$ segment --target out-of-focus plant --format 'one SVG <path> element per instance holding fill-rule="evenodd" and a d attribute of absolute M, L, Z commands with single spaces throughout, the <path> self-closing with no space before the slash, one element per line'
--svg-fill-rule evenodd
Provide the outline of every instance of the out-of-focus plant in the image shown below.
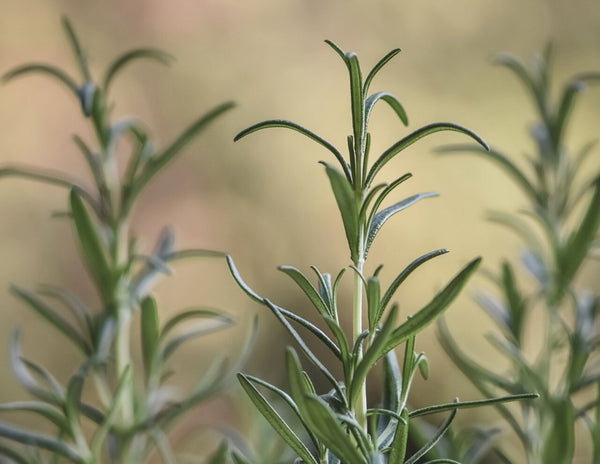
<path fill-rule="evenodd" d="M 476 297 L 480 305 L 492 318 L 500 331 L 489 335 L 490 344 L 506 358 L 508 369 L 501 373 L 479 364 L 460 348 L 444 323 L 439 324 L 440 339 L 447 353 L 475 386 L 488 397 L 530 389 L 541 394 L 537 402 L 520 402 L 518 410 L 497 403 L 498 410 L 515 432 L 522 445 L 529 464 L 571 464 L 574 455 L 576 423 L 583 422 L 587 427 L 593 452 L 588 463 L 600 463 L 600 372 L 597 355 L 600 342 L 600 295 L 597 289 L 584 289 L 577 285 L 576 277 L 592 251 L 600 222 L 600 176 L 598 172 L 585 172 L 584 162 L 593 150 L 593 142 L 574 152 L 566 147 L 564 141 L 570 115 L 579 95 L 589 82 L 600 80 L 600 73 L 584 73 L 573 76 L 562 88 L 557 103 L 551 97 L 551 47 L 542 56 L 536 59 L 530 69 L 509 55 L 498 56 L 497 62 L 511 70 L 524 85 L 535 105 L 539 119 L 530 131 L 536 147 L 535 155 L 526 159 L 529 170 L 521 169 L 506 155 L 494 149 L 485 151 L 476 146 L 456 146 L 443 149 L 443 153 L 469 152 L 491 159 L 505 169 L 527 198 L 529 205 L 517 213 L 492 213 L 490 219 L 507 226 L 522 239 L 523 252 L 518 267 L 505 260 L 493 280 L 498 290 L 494 295 L 481 293 Z M 531 325 L 543 340 L 533 357 L 526 349 Z M 510 462 L 500 442 L 496 446 L 497 454 Z M 526 283 L 520 278 L 522 268 L 532 278 Z"/>
<path fill-rule="evenodd" d="M 268 308 L 292 336 L 306 359 L 313 364 L 331 387 L 330 392 L 317 392 L 313 380 L 303 369 L 295 348 L 287 347 L 286 358 L 289 393 L 263 380 L 247 374 L 239 374 L 240 383 L 254 404 L 275 430 L 297 454 L 296 462 L 312 464 L 416 463 L 431 449 L 447 430 L 458 409 L 536 396 L 524 394 L 472 402 L 452 402 L 410 411 L 408 401 L 412 381 L 418 370 L 425 378 L 429 370 L 426 357 L 415 350 L 415 336 L 439 316 L 455 298 L 480 263 L 479 257 L 470 262 L 425 306 L 400 320 L 398 303 L 391 303 L 395 293 L 412 272 L 431 259 L 446 253 L 446 249 L 436 250 L 417 258 L 396 276 L 387 288 L 380 286 L 381 265 L 371 273 L 364 270 L 368 252 L 381 228 L 392 216 L 421 200 L 437 194 L 421 193 L 384 207 L 389 195 L 412 176 L 408 173 L 388 183 L 375 183 L 376 178 L 389 161 L 421 138 L 439 131 L 454 131 L 467 135 L 487 149 L 486 143 L 471 130 L 452 123 L 434 123 L 416 130 L 392 145 L 370 163 L 371 134 L 366 129 L 376 102 L 386 102 L 406 126 L 408 121 L 404 108 L 394 96 L 387 92 L 368 93 L 374 77 L 400 50 L 393 50 L 380 60 L 363 80 L 357 54 L 344 52 L 332 42 L 327 41 L 347 67 L 350 79 L 352 134 L 347 137 L 348 152 L 347 159 L 333 144 L 297 123 L 285 120 L 268 120 L 249 127 L 236 136 L 235 141 L 261 129 L 279 127 L 299 132 L 321 145 L 335 157 L 338 166 L 323 162 L 341 216 L 350 253 L 350 271 L 353 276 L 352 308 L 339 308 L 339 285 L 348 267 L 333 276 L 311 267 L 316 283 L 292 266 L 283 266 L 279 269 L 295 282 L 306 296 L 327 328 L 328 333 L 291 310 L 285 309 L 262 297 L 244 283 L 231 258 L 228 259 L 233 275 L 240 286 L 252 299 Z M 407 438 L 412 418 L 444 411 L 450 413 L 430 441 L 414 454 L 407 456 Z M 384 377 L 379 404 L 368 404 L 365 386 L 370 373 L 379 361 L 383 362 Z M 328 349 L 340 366 L 329 365 L 315 355 L 310 342 L 296 329 L 296 325 L 306 330 Z M 262 392 L 269 393 L 288 406 L 296 421 L 285 420 Z M 341 321 L 347 314 L 352 316 L 353 328 L 350 334 L 343 329 Z M 403 362 L 399 365 L 394 350 L 404 344 Z M 250 462 L 236 452 L 233 456 L 238 463 Z M 449 463 L 456 461 L 443 459 L 430 462 Z M 335 369 L 342 373 L 342 380 L 334 376 Z"/>
<path fill-rule="evenodd" d="M 95 140 L 91 145 L 75 134 L 73 141 L 87 162 L 93 181 L 93 189 L 65 174 L 18 165 L 0 167 L 0 176 L 18 176 L 64 187 L 70 191 L 68 212 L 62 214 L 73 226 L 81 255 L 98 295 L 98 303 L 86 303 L 73 291 L 46 284 L 33 291 L 14 286 L 10 289 L 15 296 L 45 319 L 56 335 L 65 337 L 83 360 L 64 385 L 44 367 L 24 357 L 21 352 L 20 332 L 15 330 L 10 343 L 10 358 L 16 377 L 35 400 L 1 404 L 0 411 L 25 411 L 53 425 L 55 432 L 52 436 L 0 422 L 0 454 L 15 464 L 68 462 L 94 464 L 105 462 L 131 464 L 146 462 L 151 452 L 159 452 L 166 463 L 177 462 L 167 436 L 169 428 L 196 404 L 221 387 L 228 371 L 225 359 L 217 359 L 192 391 L 183 396 L 170 384 L 168 362 L 182 344 L 201 335 L 231 326 L 231 319 L 221 311 L 205 307 L 187 309 L 161 323 L 156 301 L 150 293 L 160 275 L 170 274 L 169 262 L 194 257 L 224 257 L 223 253 L 199 249 L 175 250 L 173 233 L 166 228 L 149 254 L 143 254 L 136 237 L 130 229 L 130 216 L 137 199 L 149 182 L 182 152 L 183 148 L 210 123 L 232 108 L 232 102 L 219 105 L 193 123 L 178 137 L 164 148 L 157 148 L 148 129 L 137 119 L 111 120 L 110 90 L 117 76 L 134 61 L 147 58 L 167 65 L 172 58 L 163 51 L 149 48 L 134 49 L 120 56 L 110 64 L 99 82 L 93 79 L 85 54 L 68 19 L 63 24 L 81 75 L 79 80 L 53 65 L 37 63 L 26 64 L 4 74 L 4 81 L 31 74 L 42 74 L 56 79 L 74 95 L 91 126 Z M 140 312 L 142 365 L 133 361 L 131 335 L 135 312 Z M 124 138 L 131 149 L 125 164 L 123 149 L 119 149 Z M 119 164 L 127 166 L 119 173 Z"/>

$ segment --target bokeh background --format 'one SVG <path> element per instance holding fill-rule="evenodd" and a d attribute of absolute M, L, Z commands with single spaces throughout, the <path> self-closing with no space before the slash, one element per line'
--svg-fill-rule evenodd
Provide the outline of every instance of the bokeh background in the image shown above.
<path fill-rule="evenodd" d="M 349 263 L 342 226 L 322 168 L 316 162 L 331 155 L 297 134 L 277 129 L 233 143 L 233 135 L 253 122 L 276 117 L 298 121 L 344 148 L 350 127 L 347 73 L 341 61 L 322 41 L 328 38 L 359 54 L 365 69 L 396 46 L 403 50 L 378 77 L 372 88 L 393 92 L 406 106 L 412 130 L 433 121 L 453 121 L 470 127 L 521 164 L 523 155 L 533 149 L 527 133 L 534 109 L 517 82 L 506 70 L 490 65 L 490 56 L 504 50 L 524 59 L 539 51 L 552 39 L 556 52 L 555 81 L 580 71 L 600 69 L 600 5 L 597 0 L 468 1 L 236 0 L 125 0 L 81 1 L 2 0 L 0 7 L 0 73 L 26 61 L 48 61 L 77 72 L 59 23 L 62 13 L 71 17 L 98 75 L 111 57 L 136 46 L 157 46 L 174 54 L 178 61 L 169 68 L 143 62 L 129 68 L 114 86 L 115 116 L 137 115 L 154 129 L 158 144 L 166 144 L 197 116 L 225 100 L 236 100 L 238 107 L 209 128 L 147 191 L 135 212 L 135 228 L 149 249 L 165 224 L 175 227 L 179 246 L 218 249 L 231 253 L 250 285 L 282 305 L 308 311 L 306 301 L 276 266 L 287 263 L 306 270 L 311 263 L 333 274 Z M 437 134 L 407 150 L 389 165 L 388 179 L 409 171 L 415 175 L 398 194 L 435 190 L 442 196 L 419 203 L 389 222 L 371 251 L 369 269 L 385 261 L 384 281 L 417 256 L 436 248 L 449 247 L 453 252 L 425 266 L 406 283 L 397 296 L 406 314 L 422 306 L 468 260 L 480 254 L 488 268 L 495 269 L 501 257 L 516 258 L 519 242 L 508 232 L 484 220 L 486 210 L 516 211 L 525 200 L 500 170 L 482 160 L 459 156 L 441 159 L 431 152 L 440 145 L 465 141 L 458 134 Z M 14 283 L 31 288 L 38 283 L 65 284 L 93 302 L 94 294 L 79 259 L 68 221 L 51 218 L 51 212 L 67 208 L 65 190 L 16 179 L 0 179 L 0 289 Z M 221 260 L 184 262 L 156 290 L 164 314 L 197 303 L 225 308 L 239 322 L 234 329 L 201 340 L 181 352 L 176 360 L 182 385 L 194 383 L 217 353 L 236 358 L 254 315 L 260 314 L 257 344 L 245 370 L 282 384 L 284 334 L 271 317 L 246 299 L 233 282 Z M 71 141 L 71 134 L 91 135 L 72 96 L 48 78 L 28 77 L 0 88 L 0 163 L 16 162 L 65 171 L 86 179 L 85 165 Z M 79 361 L 36 316 L 4 290 L 0 291 L 0 401 L 24 398 L 11 372 L 6 349 L 13 328 L 22 327 L 26 354 L 65 378 Z M 470 400 L 478 396 L 441 351 L 432 327 L 419 338 L 417 347 L 430 357 L 431 380 L 417 383 L 412 400 L 415 407 L 456 397 Z M 492 325 L 470 298 L 486 282 L 478 276 L 446 315 L 452 330 L 478 359 L 499 362 L 483 337 Z M 245 435 L 253 423 L 240 409 L 235 386 L 226 397 L 198 409 L 185 427 L 232 424 Z M 598 87 L 587 92 L 575 112 L 567 138 L 575 148 L 597 136 L 600 125 L 600 91 Z M 382 106 L 372 117 L 373 150 L 382 150 L 407 132 L 390 111 Z M 458 423 L 496 423 L 499 417 L 491 410 L 460 413 Z M 591 285 L 597 281 L 596 268 L 589 266 L 581 279 Z"/>

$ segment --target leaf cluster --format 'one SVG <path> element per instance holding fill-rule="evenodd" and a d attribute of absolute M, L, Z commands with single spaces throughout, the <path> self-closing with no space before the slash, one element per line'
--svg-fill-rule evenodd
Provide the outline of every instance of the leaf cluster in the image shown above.
<path fill-rule="evenodd" d="M 564 145 L 565 133 L 577 97 L 588 84 L 600 80 L 600 74 L 591 72 L 574 75 L 562 88 L 556 103 L 552 100 L 550 90 L 552 53 L 550 45 L 530 68 L 508 55 L 499 55 L 496 61 L 516 74 L 535 104 L 538 120 L 531 131 L 536 152 L 526 159 L 530 171 L 519 168 L 511 158 L 495 149 L 485 152 L 474 146 L 443 148 L 443 153 L 470 152 L 492 160 L 506 171 L 514 182 L 525 194 L 528 201 L 528 207 L 518 214 L 493 212 L 489 219 L 507 226 L 521 238 L 523 249 L 520 267 L 503 260 L 499 273 L 493 280 L 497 292 L 493 295 L 481 293 L 477 298 L 478 303 L 492 318 L 500 330 L 500 335 L 490 335 L 490 342 L 509 362 L 509 372 L 496 373 L 479 364 L 460 348 L 443 322 L 438 327 L 443 346 L 456 364 L 483 394 L 490 397 L 500 392 L 510 393 L 524 389 L 532 389 L 540 393 L 539 401 L 521 403 L 521 414 L 502 405 L 496 406 L 521 441 L 529 463 L 571 463 L 574 455 L 576 422 L 582 421 L 588 425 L 594 455 L 590 463 L 600 459 L 599 422 L 600 396 L 597 390 L 600 380 L 600 372 L 597 368 L 599 310 L 600 296 L 598 292 L 579 288 L 576 281 L 577 274 L 592 253 L 600 224 L 600 172 L 583 179 L 584 162 L 593 150 L 595 144 L 589 143 L 574 154 Z M 546 317 L 542 347 L 532 361 L 526 353 L 524 338 L 529 324 L 541 325 L 532 319 L 534 308 L 542 306 Z M 522 270 L 532 278 L 533 285 L 528 288 L 518 278 Z M 578 397 L 594 398 L 582 406 Z"/>
<path fill-rule="evenodd" d="M 67 216 L 73 227 L 83 262 L 97 291 L 99 303 L 87 303 L 76 292 L 51 285 L 43 285 L 34 291 L 13 285 L 12 293 L 67 339 L 83 360 L 67 382 L 58 381 L 46 368 L 21 355 L 20 332 L 13 333 L 10 345 L 11 363 L 17 379 L 34 400 L 1 404 L 0 411 L 24 411 L 52 424 L 55 432 L 50 436 L 0 423 L 0 454 L 15 463 L 59 463 L 142 462 L 156 449 L 167 462 L 172 462 L 170 446 L 165 438 L 169 428 L 193 406 L 221 388 L 228 372 L 227 360 L 218 358 L 193 390 L 182 396 L 168 381 L 172 373 L 167 362 L 182 344 L 204 334 L 229 327 L 233 321 L 220 310 L 202 307 L 186 309 L 161 324 L 157 304 L 151 292 L 159 277 L 171 274 L 170 264 L 188 257 L 225 257 L 223 253 L 199 249 L 176 250 L 172 231 L 166 227 L 151 252 L 143 255 L 137 238 L 129 229 L 129 216 L 138 196 L 153 178 L 182 153 L 184 148 L 213 121 L 233 107 L 232 103 L 221 104 L 199 118 L 163 149 L 157 148 L 148 129 L 137 119 L 111 120 L 110 90 L 121 72 L 139 59 L 149 59 L 162 64 L 169 64 L 172 56 L 158 49 L 142 48 L 126 52 L 110 63 L 100 79 L 94 80 L 84 51 L 69 21 L 64 17 L 63 26 L 80 74 L 79 80 L 57 67 L 43 63 L 31 63 L 20 66 L 4 74 L 4 82 L 32 74 L 41 74 L 56 79 L 77 99 L 94 135 L 96 148 L 76 134 L 72 139 L 87 163 L 93 183 L 91 188 L 65 174 L 21 165 L 0 166 L 0 176 L 17 176 L 67 188 L 69 192 Z M 143 359 L 143 368 L 132 361 L 131 342 L 134 317 L 139 317 L 141 337 L 139 349 Z M 123 174 L 119 172 L 120 143 L 129 138 L 131 151 Z M 90 403 L 86 398 L 91 395 L 99 399 Z"/>

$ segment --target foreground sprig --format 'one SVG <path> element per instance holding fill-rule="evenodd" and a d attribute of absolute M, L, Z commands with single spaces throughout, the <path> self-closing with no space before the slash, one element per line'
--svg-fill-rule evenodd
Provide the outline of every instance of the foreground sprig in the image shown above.
<path fill-rule="evenodd" d="M 321 145 L 335 157 L 338 166 L 323 162 L 342 220 L 351 258 L 350 272 L 354 275 L 352 316 L 354 332 L 347 334 L 340 325 L 345 310 L 338 306 L 339 284 L 347 268 L 338 272 L 335 278 L 312 267 L 315 283 L 301 271 L 291 266 L 281 266 L 280 270 L 291 278 L 306 296 L 328 329 L 329 334 L 292 311 L 281 307 L 254 292 L 244 281 L 230 256 L 228 262 L 234 277 L 240 286 L 252 299 L 268 308 L 294 338 L 300 350 L 331 385 L 328 393 L 317 393 L 313 381 L 304 370 L 296 350 L 290 347 L 285 354 L 290 393 L 248 374 L 239 374 L 240 383 L 256 407 L 274 429 L 298 455 L 300 462 L 315 464 L 415 463 L 442 437 L 460 407 L 473 407 L 473 402 L 457 402 L 417 411 L 417 415 L 448 411 L 449 416 L 429 443 L 411 457 L 405 456 L 411 417 L 407 403 L 412 381 L 418 369 L 426 378 L 428 370 L 427 359 L 415 351 L 415 336 L 445 311 L 481 262 L 479 258 L 472 260 L 423 308 L 400 321 L 398 305 L 392 302 L 395 293 L 408 276 L 423 264 L 449 251 L 444 249 L 432 251 L 416 259 L 400 272 L 387 289 L 382 289 L 379 276 L 381 265 L 370 275 L 363 270 L 368 252 L 382 226 L 394 215 L 421 200 L 436 195 L 432 192 L 416 194 L 388 206 L 383 206 L 390 194 L 412 176 L 406 174 L 389 183 L 374 184 L 377 176 L 390 160 L 423 137 L 441 131 L 455 131 L 470 137 L 487 150 L 487 144 L 471 130 L 453 123 L 435 123 L 421 128 L 402 138 L 369 162 L 371 142 L 368 121 L 376 103 L 380 101 L 387 103 L 405 126 L 409 123 L 406 112 L 398 99 L 388 92 L 368 93 L 375 75 L 401 50 L 392 50 L 377 63 L 364 80 L 356 53 L 344 53 L 334 42 L 326 42 L 341 58 L 349 71 L 352 118 L 352 134 L 348 136 L 348 152 L 346 158 L 335 145 L 303 126 L 287 120 L 268 120 L 245 129 L 235 137 L 236 141 L 254 132 L 267 128 L 286 128 L 299 132 Z M 315 355 L 310 343 L 295 329 L 297 325 L 307 330 L 328 349 L 341 366 L 344 379 L 338 380 L 333 373 L 334 369 Z M 370 372 L 381 359 L 384 366 L 384 380 L 380 405 L 368 405 L 365 386 Z M 285 421 L 262 391 L 275 396 L 294 413 L 300 425 Z M 403 363 L 399 365 L 394 350 L 401 344 L 405 345 Z M 508 397 L 500 401 L 519 400 L 536 396 L 527 394 Z M 483 400 L 476 405 L 491 404 L 495 400 Z M 246 462 L 242 456 L 235 454 L 236 462 Z M 363 309 L 367 316 L 363 322 Z"/>
<path fill-rule="evenodd" d="M 94 146 L 76 135 L 73 140 L 89 166 L 94 188 L 89 189 L 66 174 L 19 165 L 0 166 L 0 176 L 18 176 L 67 188 L 70 192 L 67 216 L 73 224 L 82 259 L 97 291 L 99 304 L 86 303 L 73 291 L 46 284 L 33 291 L 13 286 L 12 293 L 41 316 L 80 353 L 84 360 L 64 385 L 46 369 L 22 356 L 19 331 L 14 332 L 10 345 L 11 361 L 16 377 L 35 400 L 2 404 L 0 411 L 26 411 L 54 425 L 55 435 L 47 436 L 0 422 L 0 436 L 13 443 L 0 442 L 0 455 L 18 464 L 67 462 L 97 464 L 104 462 L 131 464 L 144 462 L 153 450 L 159 451 L 165 462 L 173 462 L 173 454 L 166 434 L 176 421 L 193 406 L 221 388 L 230 368 L 224 358 L 217 359 L 193 390 L 184 396 L 178 394 L 168 382 L 169 373 L 167 361 L 182 344 L 201 335 L 229 327 L 233 321 L 222 311 L 204 307 L 190 308 L 161 323 L 157 304 L 151 292 L 158 278 L 170 274 L 170 263 L 189 257 L 225 257 L 223 253 L 201 249 L 175 250 L 172 231 L 166 227 L 150 254 L 142 254 L 137 238 L 130 230 L 130 215 L 137 198 L 151 180 L 179 155 L 190 142 L 212 122 L 233 107 L 232 103 L 221 104 L 202 116 L 166 147 L 157 149 L 147 128 L 137 119 L 111 120 L 110 90 L 116 78 L 128 65 L 139 59 L 150 59 L 166 65 L 171 61 L 170 55 L 158 49 L 142 48 L 126 52 L 111 63 L 100 80 L 94 80 L 84 51 L 69 21 L 63 18 L 63 25 L 81 75 L 79 80 L 53 65 L 30 63 L 16 68 L 2 76 L 5 82 L 30 74 L 43 74 L 56 79 L 73 94 L 90 124 L 95 138 Z M 133 315 L 140 312 L 140 348 L 143 365 L 133 362 L 131 338 Z M 123 175 L 118 172 L 119 143 L 127 137 L 132 150 Z M 83 396 L 99 398 L 90 404 Z M 62 306 L 70 312 L 63 316 Z"/>
<path fill-rule="evenodd" d="M 538 119 L 530 131 L 535 147 L 535 156 L 526 158 L 529 170 L 522 169 L 508 156 L 497 150 L 483 151 L 476 146 L 454 146 L 443 149 L 443 153 L 469 152 L 493 160 L 504 169 L 526 196 L 529 205 L 518 213 L 492 212 L 490 219 L 506 226 L 518 235 L 522 242 L 521 264 L 515 266 L 505 259 L 495 279 L 496 294 L 480 293 L 477 302 L 493 318 L 501 333 L 490 335 L 490 343 L 508 362 L 508 372 L 497 373 L 477 363 L 461 349 L 445 324 L 440 324 L 439 331 L 443 346 L 456 364 L 483 394 L 490 396 L 503 392 L 511 393 L 524 389 L 534 389 L 540 393 L 539 401 L 522 403 L 520 412 L 502 405 L 496 407 L 519 438 L 529 464 L 570 464 L 574 459 L 576 426 L 579 421 L 586 424 L 593 451 L 589 463 L 600 463 L 600 371 L 598 367 L 600 296 L 597 290 L 581 288 L 575 279 L 583 265 L 594 253 L 600 224 L 600 173 L 585 174 L 585 161 L 594 150 L 593 142 L 574 152 L 565 145 L 566 130 L 578 96 L 589 83 L 600 82 L 600 73 L 589 72 L 573 76 L 562 88 L 557 103 L 551 97 L 551 74 L 552 52 L 549 46 L 542 57 L 537 57 L 530 69 L 509 55 L 498 55 L 497 62 L 511 70 L 521 82 L 534 103 Z M 535 323 L 536 333 L 542 334 L 542 342 L 534 359 L 526 353 L 528 327 Z M 500 441 L 495 450 L 508 461 L 506 449 Z M 526 286 L 519 277 L 523 270 L 531 279 Z M 545 319 L 542 325 L 538 315 L 531 317 L 541 306 Z M 491 436 L 480 436 L 485 442 Z"/>

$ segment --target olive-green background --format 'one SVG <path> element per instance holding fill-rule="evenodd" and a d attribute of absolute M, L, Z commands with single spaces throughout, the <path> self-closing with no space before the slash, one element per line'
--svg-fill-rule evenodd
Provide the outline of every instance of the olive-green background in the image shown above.
<path fill-rule="evenodd" d="M 157 46 L 174 54 L 178 60 L 169 68 L 146 62 L 131 66 L 114 86 L 115 116 L 136 115 L 154 129 L 159 146 L 168 142 L 196 117 L 224 100 L 236 100 L 238 107 L 207 129 L 146 193 L 135 211 L 134 227 L 150 249 L 163 225 L 174 225 L 180 246 L 219 249 L 231 253 L 249 284 L 278 303 L 307 313 L 308 303 L 275 266 L 288 263 L 304 270 L 311 264 L 334 274 L 349 262 L 343 231 L 320 159 L 331 161 L 329 153 L 297 134 L 281 130 L 260 133 L 234 144 L 233 135 L 251 123 L 270 118 L 286 118 L 302 123 L 343 148 L 350 129 L 347 73 L 340 59 L 322 41 L 330 38 L 346 50 L 357 51 L 365 70 L 393 47 L 403 50 L 376 79 L 372 89 L 392 91 L 406 107 L 412 130 L 433 121 L 453 121 L 474 129 L 492 145 L 512 155 L 519 165 L 533 148 L 526 132 L 534 116 L 532 105 L 511 73 L 490 64 L 490 56 L 501 50 L 526 59 L 553 40 L 556 53 L 556 82 L 582 70 L 600 69 L 600 5 L 597 0 L 514 1 L 292 0 L 133 0 L 75 1 L 3 0 L 0 4 L 0 73 L 26 61 L 48 61 L 77 72 L 60 26 L 60 15 L 68 14 L 88 51 L 92 68 L 98 76 L 109 59 L 134 46 Z M 381 233 L 370 254 L 368 270 L 384 262 L 383 280 L 387 282 L 410 260 L 430 250 L 447 246 L 453 252 L 428 264 L 406 282 L 397 295 L 404 315 L 418 310 L 468 259 L 481 254 L 485 266 L 495 270 L 502 256 L 516 261 L 520 245 L 511 233 L 483 220 L 487 209 L 515 211 L 525 205 L 523 196 L 498 168 L 483 160 L 462 156 L 440 158 L 432 153 L 436 146 L 466 140 L 456 133 L 443 133 L 412 146 L 390 164 L 385 176 L 388 180 L 410 171 L 415 177 L 398 190 L 398 196 L 433 190 L 442 193 L 439 198 L 426 200 L 393 218 Z M 9 335 L 17 325 L 22 329 L 26 355 L 49 367 L 63 380 L 79 361 L 57 335 L 6 291 L 11 282 L 31 288 L 38 283 L 54 283 L 76 289 L 93 305 L 94 295 L 77 253 L 68 221 L 49 217 L 67 206 L 64 189 L 3 177 L 0 188 L 0 401 L 25 398 L 11 372 L 7 351 Z M 225 353 L 234 360 L 255 313 L 261 314 L 256 345 L 247 370 L 281 384 L 285 336 L 269 315 L 245 298 L 229 277 L 223 261 L 184 262 L 156 290 L 164 315 L 195 303 L 222 307 L 237 319 L 237 327 L 188 346 L 176 359 L 182 386 L 200 377 L 212 356 Z M 92 139 L 74 98 L 50 79 L 30 77 L 0 87 L 0 163 L 16 162 L 64 171 L 88 179 L 84 163 L 70 139 L 73 132 Z M 430 356 L 431 380 L 417 383 L 412 401 L 415 406 L 454 398 L 473 399 L 479 397 L 441 351 L 432 328 L 418 338 L 418 348 Z M 477 276 L 448 313 L 450 327 L 477 359 L 502 367 L 497 356 L 483 338 L 492 325 L 470 298 L 486 282 Z M 567 138 L 574 149 L 598 135 L 600 124 L 600 85 L 587 91 L 573 115 Z M 372 117 L 373 151 L 380 151 L 408 132 L 383 105 Z M 227 399 L 199 409 L 188 424 L 240 423 Z M 499 423 L 499 418 L 491 411 L 460 413 L 459 423 Z M 597 269 L 590 265 L 581 277 L 585 285 L 597 285 Z M 533 320 L 531 336 L 534 341 L 541 324 Z M 578 441 L 578 454 L 585 456 L 585 445 Z M 589 169 L 598 165 L 598 148 Z M 370 391 L 377 392 L 376 379 L 371 380 Z M 10 417 L 22 424 L 28 418 Z M 532 283 L 523 275 L 522 286 Z"/>

